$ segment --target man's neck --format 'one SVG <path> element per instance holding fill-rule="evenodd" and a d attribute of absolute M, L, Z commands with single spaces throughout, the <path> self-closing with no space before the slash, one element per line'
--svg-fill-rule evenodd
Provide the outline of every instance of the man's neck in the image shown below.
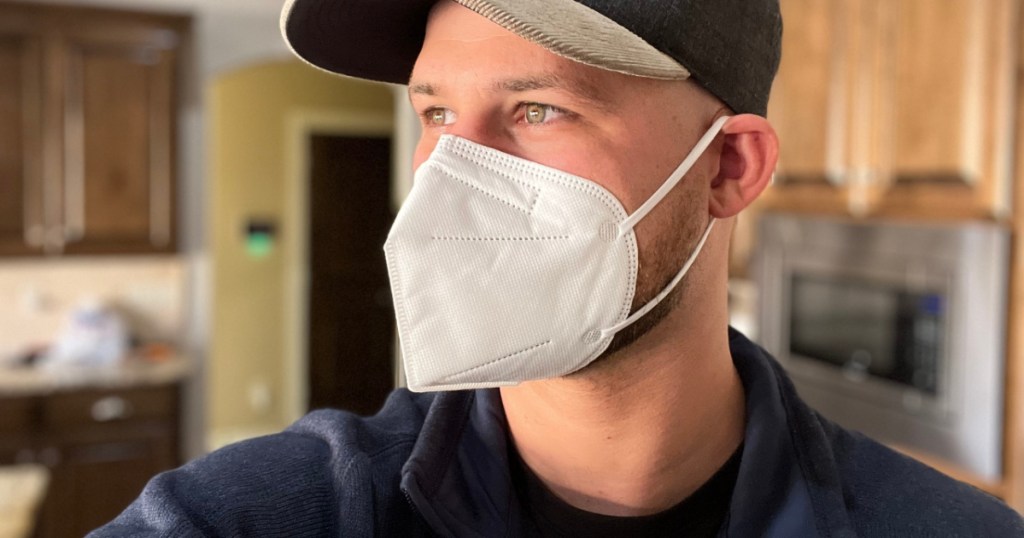
<path fill-rule="evenodd" d="M 534 382 L 500 389 L 512 437 L 523 460 L 556 495 L 577 508 L 608 515 L 635 516 L 657 513 L 680 503 L 713 476 L 742 442 L 744 423 L 744 392 L 732 363 L 724 316 L 709 316 L 683 324 L 672 316 L 628 348 L 611 357 L 594 374 Z M 690 330 L 680 332 L 680 325 Z"/>

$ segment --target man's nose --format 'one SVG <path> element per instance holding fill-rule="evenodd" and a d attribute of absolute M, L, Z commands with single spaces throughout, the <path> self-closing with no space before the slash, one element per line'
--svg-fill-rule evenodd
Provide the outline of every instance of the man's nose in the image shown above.
<path fill-rule="evenodd" d="M 458 116 L 455 122 L 446 128 L 445 132 L 487 147 L 508 153 L 514 153 L 509 129 L 496 118 L 489 115 L 478 115 L 466 114 Z"/>

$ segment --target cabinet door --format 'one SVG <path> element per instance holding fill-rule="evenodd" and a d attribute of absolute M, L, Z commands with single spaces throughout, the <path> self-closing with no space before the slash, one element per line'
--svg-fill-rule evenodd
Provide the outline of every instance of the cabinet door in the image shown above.
<path fill-rule="evenodd" d="M 35 463 L 35 447 L 34 438 L 38 429 L 39 403 L 37 399 L 29 397 L 23 398 L 0 398 L 0 466 L 18 464 Z"/>
<path fill-rule="evenodd" d="M 0 254 L 26 254 L 40 252 L 45 233 L 43 191 L 41 134 L 42 116 L 41 100 L 42 78 L 41 70 L 42 60 L 40 42 L 36 37 L 5 32 L 0 28 L 0 127 L 0 181 Z"/>
<path fill-rule="evenodd" d="M 173 34 L 154 31 L 153 39 L 140 42 L 121 42 L 74 36 L 68 39 L 64 57 L 64 148 L 65 168 L 63 188 L 65 253 L 166 251 L 173 249 L 173 135 L 172 120 L 174 41 Z"/>
<path fill-rule="evenodd" d="M 172 439 L 170 434 L 156 432 L 146 435 L 134 435 L 103 441 L 59 444 L 42 448 L 40 452 L 42 462 L 52 468 L 51 481 L 48 496 L 41 511 L 39 536 L 46 537 L 82 536 L 113 519 L 139 495 L 147 482 L 156 474 L 173 466 L 175 460 Z"/>
<path fill-rule="evenodd" d="M 178 465 L 179 392 L 177 386 L 145 387 L 111 390 L 85 390 L 51 395 L 43 404 L 39 422 L 44 430 L 38 442 L 37 461 L 51 468 L 50 492 L 42 509 L 40 537 L 81 536 L 112 519 L 137 497 L 149 479 L 158 473 Z"/>
<path fill-rule="evenodd" d="M 793 210 L 845 212 L 851 173 L 851 108 L 853 104 L 852 88 L 857 60 L 853 47 L 858 30 L 857 20 L 859 1 L 782 0 L 780 4 L 785 24 L 782 61 L 772 92 L 768 115 L 780 138 L 780 157 L 774 185 L 765 192 L 761 206 Z"/>
<path fill-rule="evenodd" d="M 874 105 L 870 111 L 874 121 L 870 165 L 878 171 L 879 204 L 874 213 L 945 218 L 1005 216 L 1009 195 L 1013 119 L 1012 108 L 1014 31 L 1017 18 L 1013 0 L 874 0 L 880 21 L 875 39 L 878 83 L 874 85 Z"/>
<path fill-rule="evenodd" d="M 811 0 L 781 0 L 785 22 L 783 60 L 773 93 L 769 117 L 779 132 L 781 147 L 777 184 L 762 205 L 773 209 L 879 216 L 947 219 L 1004 217 L 1008 212 L 1012 150 L 1016 2 L 1009 0 L 843 0 L 828 3 Z"/>

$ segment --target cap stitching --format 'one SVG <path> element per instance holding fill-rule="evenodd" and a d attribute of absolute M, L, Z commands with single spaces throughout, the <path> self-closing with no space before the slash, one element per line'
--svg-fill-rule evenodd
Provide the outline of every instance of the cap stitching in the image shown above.
<path fill-rule="evenodd" d="M 683 80 L 689 77 L 689 70 L 668 55 L 654 47 L 629 30 L 616 24 L 624 32 L 628 33 L 649 46 L 651 50 L 664 56 L 665 66 L 657 66 L 650 63 L 632 62 L 626 57 L 615 57 L 603 55 L 546 35 L 540 30 L 527 25 L 499 7 L 482 0 L 456 0 L 462 5 L 474 11 L 510 31 L 549 50 L 554 53 L 574 61 L 605 70 L 617 72 L 628 75 L 667 80 Z"/>

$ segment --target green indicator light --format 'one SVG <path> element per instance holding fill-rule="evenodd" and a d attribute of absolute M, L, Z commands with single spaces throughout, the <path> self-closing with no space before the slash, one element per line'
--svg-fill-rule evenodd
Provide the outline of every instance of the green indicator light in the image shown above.
<path fill-rule="evenodd" d="M 273 249 L 273 245 L 274 241 L 272 236 L 268 234 L 255 233 L 248 236 L 246 240 L 246 251 L 252 258 L 264 258 L 270 255 Z"/>

